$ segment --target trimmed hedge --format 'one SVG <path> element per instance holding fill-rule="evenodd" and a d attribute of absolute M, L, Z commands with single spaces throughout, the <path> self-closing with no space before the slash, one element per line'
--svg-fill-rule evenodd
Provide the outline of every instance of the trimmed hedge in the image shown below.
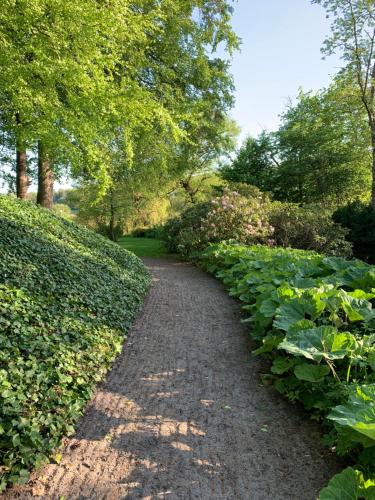
<path fill-rule="evenodd" d="M 37 206 L 5 196 L 0 197 L 0 492 L 9 484 L 26 483 L 30 470 L 47 462 L 64 437 L 74 432 L 74 426 L 95 386 L 102 378 L 121 349 L 126 332 L 133 320 L 148 288 L 150 279 L 147 269 L 137 257 L 102 237 L 90 231 Z"/>

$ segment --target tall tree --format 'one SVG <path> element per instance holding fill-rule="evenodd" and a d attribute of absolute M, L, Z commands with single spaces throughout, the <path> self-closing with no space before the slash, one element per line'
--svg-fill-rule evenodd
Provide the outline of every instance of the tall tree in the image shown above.
<path fill-rule="evenodd" d="M 358 96 L 366 112 L 371 135 L 372 151 L 372 206 L 375 211 L 375 4 L 373 0 L 311 0 L 317 4 L 321 4 L 333 18 L 331 28 L 332 34 L 325 42 L 323 50 L 326 54 L 331 54 L 338 50 L 346 64 L 345 70 L 350 74 L 358 89 Z"/>
<path fill-rule="evenodd" d="M 258 187 L 263 191 L 273 191 L 276 187 L 275 181 L 278 175 L 277 170 L 280 164 L 277 158 L 277 146 L 275 134 L 264 131 L 256 138 L 249 137 L 245 140 L 233 162 L 224 166 L 221 170 L 221 174 L 224 179 L 233 182 L 239 182 L 253 185 Z"/>
<path fill-rule="evenodd" d="M 300 93 L 296 104 L 290 105 L 281 118 L 281 125 L 277 133 L 278 153 L 280 167 L 277 171 L 277 180 L 275 190 L 276 197 L 282 200 L 294 201 L 300 203 L 320 202 L 332 205 L 341 205 L 355 198 L 366 198 L 371 190 L 371 158 L 369 154 L 370 138 L 365 115 L 354 96 L 352 86 L 348 86 L 339 78 L 326 90 L 314 93 Z"/>
<path fill-rule="evenodd" d="M 154 135 L 162 131 L 172 149 L 183 138 L 188 140 L 188 129 L 192 121 L 198 119 L 197 102 L 211 98 L 216 106 L 226 107 L 230 100 L 231 80 L 226 62 L 209 52 L 224 44 L 229 52 L 238 43 L 229 23 L 231 11 L 230 2 L 226 0 L 115 0 L 100 3 L 96 0 L 67 1 L 51 0 L 4 0 L 0 6 L 0 108 L 1 118 L 10 133 L 15 133 L 16 116 L 20 117 L 18 127 L 25 145 L 29 147 L 41 140 L 47 156 L 52 159 L 54 171 L 61 165 L 69 165 L 72 175 L 96 179 L 103 195 L 111 185 L 111 144 L 120 128 L 126 129 L 126 150 L 130 160 L 134 152 L 135 138 L 140 128 Z"/>
<path fill-rule="evenodd" d="M 276 199 L 304 203 L 323 203 L 333 206 L 341 205 L 357 198 L 368 199 L 371 191 L 371 156 L 370 151 L 371 139 L 365 113 L 356 96 L 350 81 L 341 75 L 333 81 L 329 88 L 318 92 L 300 92 L 296 102 L 290 104 L 281 116 L 281 125 L 277 131 L 269 134 L 263 133 L 257 138 L 249 138 L 242 147 L 233 163 L 222 170 L 223 177 L 231 181 L 252 184 L 265 191 L 270 191 Z"/>

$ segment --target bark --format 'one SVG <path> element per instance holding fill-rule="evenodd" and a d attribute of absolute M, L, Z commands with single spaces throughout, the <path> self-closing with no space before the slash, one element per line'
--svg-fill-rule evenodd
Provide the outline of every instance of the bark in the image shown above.
<path fill-rule="evenodd" d="M 38 146 L 38 183 L 37 204 L 38 204 L 46 208 L 51 209 L 53 204 L 53 189 L 54 177 L 50 158 L 45 150 L 44 146 L 40 140 Z"/>
<path fill-rule="evenodd" d="M 16 193 L 18 198 L 23 199 L 27 199 L 27 194 L 28 188 L 30 184 L 29 179 L 27 173 L 27 157 L 25 148 L 17 141 L 16 156 Z"/>
<path fill-rule="evenodd" d="M 111 203 L 110 208 L 111 214 L 109 228 L 109 236 L 110 240 L 115 242 L 117 240 L 116 235 L 115 228 L 116 224 L 115 217 L 115 209 L 113 203 Z"/>
<path fill-rule="evenodd" d="M 375 211 L 375 118 L 374 116 L 374 120 L 371 125 L 372 141 L 372 188 L 371 197 L 373 210 Z"/>

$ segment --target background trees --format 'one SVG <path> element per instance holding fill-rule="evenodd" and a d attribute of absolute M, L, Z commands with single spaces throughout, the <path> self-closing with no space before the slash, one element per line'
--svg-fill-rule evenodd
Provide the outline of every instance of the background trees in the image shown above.
<path fill-rule="evenodd" d="M 369 199 L 371 188 L 371 155 L 370 151 L 371 139 L 364 111 L 356 100 L 355 91 L 348 80 L 341 77 L 335 80 L 329 88 L 316 93 L 300 91 L 297 102 L 289 105 L 281 118 L 281 124 L 278 130 L 272 133 L 263 132 L 256 138 L 248 138 L 231 165 L 226 166 L 222 171 L 223 177 L 228 180 L 256 185 L 262 190 L 272 192 L 275 199 L 300 203 L 323 203 L 327 206 L 340 206 L 351 200 L 360 199 L 364 201 Z"/>
<path fill-rule="evenodd" d="M 5 0 L 0 7 L 0 63 L 3 70 L 0 76 L 0 114 L 3 131 L 10 137 L 9 145 L 16 148 L 16 174 L 19 197 L 26 197 L 27 175 L 26 157 L 31 150 L 38 154 L 38 203 L 51 207 L 53 178 L 63 168 L 67 168 L 71 176 L 94 183 L 99 196 L 103 196 L 118 180 L 120 173 L 113 165 L 113 145 L 121 135 L 127 170 L 133 162 L 139 142 L 138 137 L 148 135 L 158 149 L 161 138 L 165 149 L 175 154 L 177 146 L 183 142 L 192 144 L 191 131 L 198 122 L 203 121 L 208 105 L 211 113 L 225 115 L 232 102 L 232 82 L 228 72 L 228 62 L 212 53 L 220 44 L 229 54 L 238 44 L 229 24 L 231 9 L 228 1 L 115 0 L 105 3 L 89 0 L 80 2 L 49 0 L 15 1 Z"/>
<path fill-rule="evenodd" d="M 328 15 L 332 17 L 331 35 L 325 42 L 323 53 L 330 54 L 336 51 L 340 53 L 345 64 L 343 70 L 351 79 L 357 90 L 356 95 L 366 114 L 371 137 L 372 165 L 372 206 L 375 211 L 375 5 L 373 0 L 311 0 L 315 3 L 323 5 L 327 11 Z"/>

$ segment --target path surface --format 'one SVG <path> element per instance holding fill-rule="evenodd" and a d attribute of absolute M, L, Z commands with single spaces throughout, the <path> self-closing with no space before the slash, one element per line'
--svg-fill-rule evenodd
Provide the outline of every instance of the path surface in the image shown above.
<path fill-rule="evenodd" d="M 80 423 L 76 436 L 69 440 L 60 465 L 49 465 L 35 476 L 30 493 L 20 493 L 23 498 L 30 498 L 31 493 L 44 498 L 87 499 L 173 499 L 307 500 L 316 498 L 319 490 L 338 468 L 320 444 L 319 430 L 304 414 L 259 382 L 263 362 L 250 356 L 246 328 L 240 324 L 240 307 L 229 298 L 219 282 L 190 265 L 163 260 L 147 260 L 154 277 L 152 289 L 143 310 L 132 330 L 127 344 L 105 383 L 100 387 Z"/>

